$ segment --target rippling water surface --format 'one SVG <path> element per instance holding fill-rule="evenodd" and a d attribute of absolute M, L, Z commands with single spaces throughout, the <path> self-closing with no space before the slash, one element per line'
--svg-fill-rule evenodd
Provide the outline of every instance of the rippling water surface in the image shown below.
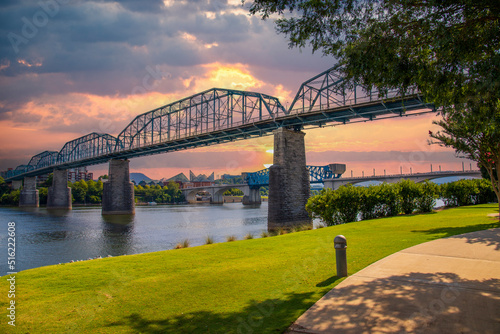
<path fill-rule="evenodd" d="M 0 208 L 0 247 L 4 260 L 0 262 L 0 275 L 5 275 L 7 268 L 7 222 L 15 222 L 16 232 L 16 271 L 74 260 L 81 260 L 100 256 L 134 254 L 171 249 L 179 242 L 188 239 L 192 246 L 204 244 L 206 236 L 211 236 L 215 242 L 224 242 L 227 236 L 234 235 L 241 240 L 248 232 L 256 236 L 267 228 L 267 202 L 263 202 L 260 206 L 244 206 L 240 203 L 227 203 L 223 205 L 188 205 L 136 207 L 136 214 L 132 216 L 120 216 L 102 217 L 100 207 L 76 207 L 69 211 L 50 211 L 44 208 L 29 209 L 11 208 Z"/>

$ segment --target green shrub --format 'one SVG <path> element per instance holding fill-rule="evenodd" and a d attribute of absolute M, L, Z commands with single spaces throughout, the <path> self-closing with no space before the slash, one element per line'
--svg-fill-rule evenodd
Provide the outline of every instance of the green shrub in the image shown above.
<path fill-rule="evenodd" d="M 476 196 L 475 200 L 475 204 L 484 204 L 493 202 L 497 202 L 497 198 L 490 180 L 484 179 L 477 179 L 476 181 L 475 179 L 478 189 L 478 193 Z"/>
<path fill-rule="evenodd" d="M 363 188 L 350 185 L 340 187 L 337 191 L 339 195 L 336 205 L 337 209 L 334 215 L 334 219 L 337 224 L 353 222 L 358 220 L 358 214 L 360 210 L 361 204 L 361 193 L 363 192 Z"/>
<path fill-rule="evenodd" d="M 46 205 L 47 203 L 48 192 L 48 188 L 44 187 L 40 187 L 38 188 L 39 194 L 39 204 L 42 205 Z"/>
<path fill-rule="evenodd" d="M 460 206 L 485 203 L 493 202 L 497 199 L 490 181 L 483 179 L 476 179 L 468 180 L 464 179 L 449 183 L 440 185 L 440 194 L 444 201 L 446 206 Z"/>
<path fill-rule="evenodd" d="M 335 202 L 338 197 L 338 193 L 333 190 L 329 188 L 326 188 L 321 190 L 320 194 L 309 198 L 309 199 L 306 205 L 306 209 L 309 213 L 312 218 L 319 218 L 328 226 L 334 225 L 333 217 L 335 209 Z"/>
<path fill-rule="evenodd" d="M 0 203 L 6 205 L 19 206 L 20 192 L 19 188 L 18 190 L 14 190 L 9 193 L 5 193 L 1 196 L 0 201 Z"/>
<path fill-rule="evenodd" d="M 381 199 L 381 205 L 379 211 L 379 217 L 386 217 L 397 216 L 401 211 L 401 202 L 399 194 L 399 188 L 397 184 L 392 184 L 384 183 L 379 186 L 379 196 Z"/>
<path fill-rule="evenodd" d="M 419 186 L 414 182 L 410 180 L 401 180 L 398 184 L 399 190 L 399 194 L 401 202 L 401 208 L 404 214 L 411 214 L 416 209 L 417 199 L 420 194 Z"/>
<path fill-rule="evenodd" d="M 432 212 L 439 194 L 439 187 L 435 184 L 427 180 L 422 183 L 417 184 L 419 189 L 419 195 L 416 200 L 416 207 L 419 212 Z"/>
<path fill-rule="evenodd" d="M 359 189 L 360 197 L 361 197 L 360 206 L 361 220 L 364 220 L 376 218 L 379 216 L 379 208 L 381 204 L 381 199 L 379 196 L 379 187 L 371 185 L 368 187 Z"/>

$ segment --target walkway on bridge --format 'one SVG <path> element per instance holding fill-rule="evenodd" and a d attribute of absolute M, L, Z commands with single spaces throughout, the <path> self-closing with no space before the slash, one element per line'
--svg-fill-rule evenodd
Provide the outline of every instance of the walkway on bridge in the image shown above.
<path fill-rule="evenodd" d="M 289 329 L 288 334 L 308 333 L 312 334 L 327 333 L 345 334 L 380 333 L 500 333 L 500 228 L 469 233 L 432 241 L 409 248 L 389 256 L 350 276 L 329 292 L 298 319 Z"/>

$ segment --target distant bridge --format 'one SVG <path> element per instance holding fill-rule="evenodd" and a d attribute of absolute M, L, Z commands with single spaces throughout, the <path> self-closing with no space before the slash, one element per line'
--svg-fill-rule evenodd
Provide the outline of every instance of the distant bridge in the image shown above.
<path fill-rule="evenodd" d="M 249 204 L 256 204 L 261 203 L 260 187 L 269 185 L 269 168 L 257 172 L 251 173 L 242 173 L 244 184 L 225 184 L 187 188 L 181 189 L 186 199 L 190 203 L 196 203 L 196 195 L 200 192 L 205 192 L 211 194 L 211 203 L 216 204 L 223 204 L 223 193 L 231 189 L 240 189 L 244 194 L 242 202 L 246 205 Z M 323 183 L 324 178 L 325 179 L 339 178 L 345 170 L 345 165 L 341 165 L 343 168 L 339 168 L 339 164 L 332 164 L 324 166 L 306 166 L 309 172 L 310 178 L 310 183 Z"/>
<path fill-rule="evenodd" d="M 351 177 L 343 178 L 345 177 L 324 180 L 324 184 L 325 188 L 338 189 L 341 185 L 354 184 L 370 181 L 375 181 L 391 183 L 396 183 L 403 179 L 412 180 L 417 183 L 427 180 L 431 180 L 439 178 L 458 176 L 481 177 L 481 172 L 478 170 L 471 170 L 467 171 L 449 171 L 405 174 L 383 175 L 360 177 Z"/>

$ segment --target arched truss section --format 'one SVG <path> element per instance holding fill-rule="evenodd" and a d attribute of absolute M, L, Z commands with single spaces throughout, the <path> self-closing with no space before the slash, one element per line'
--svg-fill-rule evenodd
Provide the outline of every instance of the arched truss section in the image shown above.
<path fill-rule="evenodd" d="M 19 165 L 13 170 L 8 170 L 5 175 L 6 179 L 11 178 L 17 176 L 15 175 L 20 175 L 28 171 L 28 165 Z"/>
<path fill-rule="evenodd" d="M 64 163 L 97 157 L 103 155 L 113 153 L 116 146 L 116 138 L 108 134 L 91 133 L 89 134 L 66 143 L 57 156 L 57 163 Z"/>
<path fill-rule="evenodd" d="M 393 90 L 380 94 L 378 90 L 365 90 L 362 86 L 356 85 L 352 88 L 348 89 L 343 85 L 344 79 L 338 71 L 339 66 L 335 66 L 327 70 L 304 82 L 299 89 L 289 109 L 289 112 L 301 113 L 339 108 L 367 103 L 400 97 L 399 90 Z M 371 118 L 375 117 L 368 113 L 366 115 L 358 114 L 352 109 L 354 116 Z M 409 94 L 417 93 L 412 91 Z"/>
<path fill-rule="evenodd" d="M 55 164 L 57 160 L 57 157 L 59 152 L 55 151 L 45 151 L 43 152 L 38 154 L 32 157 L 29 163 L 28 164 L 28 170 L 38 169 L 41 168 L 50 166 Z"/>
<path fill-rule="evenodd" d="M 331 170 L 329 165 L 325 165 L 327 166 L 305 166 L 308 168 L 310 175 L 310 179 L 311 183 L 322 183 L 324 179 L 340 178 L 339 177 L 343 174 L 341 173 L 336 174 Z"/>
<path fill-rule="evenodd" d="M 23 173 L 30 170 L 29 167 L 29 165 L 20 165 L 16 167 L 14 171 L 17 173 Z"/>
<path fill-rule="evenodd" d="M 310 176 L 310 183 L 323 183 L 323 180 L 326 179 L 338 178 L 343 174 L 336 174 L 332 172 L 329 165 L 324 166 L 306 166 L 309 172 Z M 244 180 L 251 188 L 255 188 L 269 185 L 269 168 L 255 172 L 251 173 L 246 173 Z"/>
<path fill-rule="evenodd" d="M 138 116 L 119 134 L 117 142 L 117 151 L 141 148 L 156 144 L 203 134 L 238 127 L 257 122 L 276 118 L 288 114 L 277 98 L 259 93 L 214 88 L 161 107 Z"/>

